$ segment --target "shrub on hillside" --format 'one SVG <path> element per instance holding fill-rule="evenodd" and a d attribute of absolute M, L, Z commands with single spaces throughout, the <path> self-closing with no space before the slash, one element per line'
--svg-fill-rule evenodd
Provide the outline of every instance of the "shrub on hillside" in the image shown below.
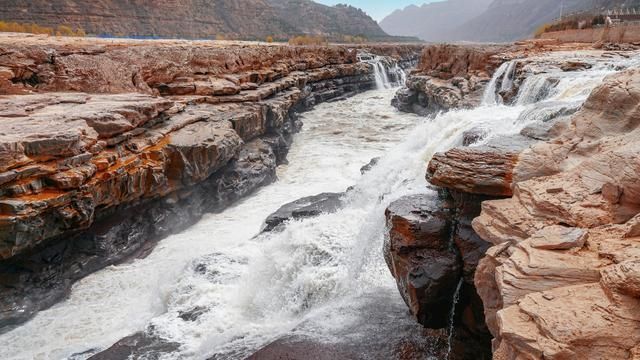
<path fill-rule="evenodd" d="M 47 35 L 70 36 L 79 36 L 83 37 L 87 35 L 84 30 L 80 28 L 74 31 L 71 27 L 64 25 L 59 26 L 55 29 L 34 24 L 22 24 L 14 22 L 8 22 L 0 21 L 0 32 L 13 32 L 22 33 L 43 34 Z"/>
<path fill-rule="evenodd" d="M 303 35 L 305 36 L 297 36 L 288 40 L 289 45 L 298 46 L 321 45 L 325 45 L 329 43 L 324 36 L 320 36 Z"/>
<path fill-rule="evenodd" d="M 347 35 L 343 35 L 342 38 L 342 42 L 346 43 L 355 44 L 359 44 L 366 43 L 367 41 L 367 39 L 363 36 L 357 36 Z"/>
<path fill-rule="evenodd" d="M 534 33 L 534 37 L 536 38 L 540 38 L 544 33 L 548 32 L 551 25 L 545 23 L 537 28 Z"/>

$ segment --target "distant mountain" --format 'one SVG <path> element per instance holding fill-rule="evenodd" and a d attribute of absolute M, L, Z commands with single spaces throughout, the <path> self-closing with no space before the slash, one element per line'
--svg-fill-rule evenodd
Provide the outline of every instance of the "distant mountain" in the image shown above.
<path fill-rule="evenodd" d="M 439 2 L 431 3 L 420 6 L 411 5 L 401 10 L 397 10 L 393 13 L 383 19 L 380 24 L 383 30 L 392 35 L 415 36 L 427 41 L 443 41 L 456 40 L 451 38 L 451 32 L 466 22 L 481 14 L 486 10 L 493 0 L 448 0 Z"/>
<path fill-rule="evenodd" d="M 337 40 L 344 35 L 363 36 L 372 39 L 384 39 L 389 37 L 370 16 L 362 11 L 353 7 L 342 5 L 332 7 L 319 4 L 308 0 L 92 0 L 0 0 L 0 20 L 24 23 L 35 23 L 42 26 L 53 27 L 64 25 L 83 28 L 88 34 L 101 34 L 127 36 L 176 37 L 185 38 L 213 38 L 219 35 L 229 38 L 262 40 L 269 36 L 282 39 L 304 34 L 323 35 Z"/>
<path fill-rule="evenodd" d="M 341 4 L 331 7 L 313 2 L 308 0 L 268 0 L 269 5 L 276 11 L 276 18 L 284 28 L 293 33 L 322 34 L 335 34 L 360 35 L 370 38 L 381 38 L 388 37 L 387 33 L 368 15 L 360 9 L 350 6 Z"/>
<path fill-rule="evenodd" d="M 453 31 L 451 37 L 459 40 L 480 41 L 507 42 L 529 37 L 534 33 L 537 28 L 543 24 L 551 22 L 559 17 L 562 10 L 565 14 L 575 11 L 592 8 L 603 1 L 597 0 L 494 0 L 485 12 L 463 24 Z"/>
<path fill-rule="evenodd" d="M 447 0 L 436 3 L 426 4 L 421 7 L 410 7 L 397 11 L 390 15 L 381 22 L 381 27 L 389 33 L 394 35 L 417 36 L 424 40 L 431 41 L 469 41 L 502 42 L 513 41 L 531 36 L 540 25 L 550 22 L 559 17 L 561 12 L 565 14 L 572 12 L 597 8 L 611 8 L 621 6 L 640 6 L 640 0 L 480 0 Z"/>

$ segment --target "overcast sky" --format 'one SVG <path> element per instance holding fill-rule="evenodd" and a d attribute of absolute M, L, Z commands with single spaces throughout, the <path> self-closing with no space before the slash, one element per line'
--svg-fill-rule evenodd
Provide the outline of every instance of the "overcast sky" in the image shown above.
<path fill-rule="evenodd" d="M 376 20 L 378 21 L 382 20 L 385 16 L 391 13 L 396 9 L 403 8 L 411 4 L 421 5 L 425 3 L 434 2 L 439 0 L 314 0 L 317 2 L 329 5 L 333 5 L 341 3 L 346 3 L 362 9 L 364 10 Z"/>

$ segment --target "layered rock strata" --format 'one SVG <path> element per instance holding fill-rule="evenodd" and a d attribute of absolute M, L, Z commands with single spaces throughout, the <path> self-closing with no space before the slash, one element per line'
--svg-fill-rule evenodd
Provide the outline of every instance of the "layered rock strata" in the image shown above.
<path fill-rule="evenodd" d="M 75 43 L 29 36 L 18 42 L 10 37 L 0 40 L 1 91 L 7 95 L 0 96 L 0 246 L 0 327 L 16 324 L 64 297 L 74 281 L 105 266 L 146 252 L 155 240 L 191 225 L 206 212 L 218 211 L 263 185 L 275 180 L 275 167 L 284 160 L 294 132 L 301 127 L 296 114 L 317 104 L 375 87 L 372 65 L 356 61 L 356 49 L 337 47 L 298 48 L 275 46 L 233 46 L 225 48 L 191 42 L 108 42 L 81 40 Z M 377 48 L 381 55 L 391 51 L 407 61 L 412 55 L 411 48 L 394 49 L 382 46 Z"/>
<path fill-rule="evenodd" d="M 402 111 L 414 113 L 421 115 L 427 115 L 456 108 L 469 108 L 479 104 L 484 87 L 489 81 L 496 68 L 505 61 L 501 55 L 508 51 L 509 46 L 473 46 L 441 44 L 428 46 L 423 50 L 420 61 L 408 79 L 405 87 L 399 91 L 393 101 L 393 105 Z"/>
<path fill-rule="evenodd" d="M 463 45 L 441 44 L 426 46 L 416 67 L 408 77 L 404 88 L 400 89 L 393 101 L 393 105 L 401 111 L 419 114 L 424 116 L 454 109 L 468 109 L 481 105 L 485 90 L 495 72 L 508 61 L 516 60 L 507 77 L 510 83 L 503 86 L 503 78 L 498 78 L 495 84 L 497 97 L 506 104 L 513 103 L 520 87 L 529 74 L 556 66 L 563 67 L 563 71 L 574 71 L 590 64 L 580 62 L 573 65 L 561 57 L 539 56 L 557 52 L 593 49 L 590 45 L 562 44 L 546 40 L 530 40 L 508 45 Z M 569 53 L 565 53 L 564 57 L 573 56 Z"/>
<path fill-rule="evenodd" d="M 610 77 L 593 92 L 581 110 L 572 119 L 567 129 L 551 141 L 533 145 L 522 153 L 514 169 L 513 197 L 505 200 L 484 202 L 481 216 L 474 220 L 473 227 L 481 237 L 494 244 L 478 267 L 475 281 L 484 303 L 488 326 L 494 336 L 494 352 L 498 358 L 549 359 L 582 358 L 631 359 L 637 357 L 640 340 L 640 295 L 638 291 L 639 268 L 638 217 L 640 206 L 637 201 L 639 164 L 638 160 L 638 99 L 640 95 L 640 71 L 632 69 Z"/>

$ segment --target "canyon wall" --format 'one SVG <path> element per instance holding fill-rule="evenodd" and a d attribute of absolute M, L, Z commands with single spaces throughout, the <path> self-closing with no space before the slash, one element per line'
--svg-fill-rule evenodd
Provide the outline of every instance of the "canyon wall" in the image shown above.
<path fill-rule="evenodd" d="M 263 185 L 275 181 L 275 167 L 284 161 L 292 136 L 302 125 L 295 115 L 320 103 L 376 87 L 372 65 L 356 61 L 359 49 L 343 47 L 235 46 L 221 47 L 209 43 L 76 40 L 35 36 L 19 37 L 0 37 L 0 93 L 0 119 L 0 292 L 0 327 L 16 324 L 63 298 L 74 281 L 109 264 L 145 254 L 157 239 L 190 226 L 205 213 L 218 211 Z M 395 56 L 388 61 L 412 62 L 420 47 L 368 46 L 367 51 Z"/>
<path fill-rule="evenodd" d="M 640 208 L 637 200 L 638 148 L 638 126 L 637 106 L 640 95 L 640 74 L 636 68 L 609 77 L 593 92 L 583 107 L 558 136 L 547 142 L 538 143 L 521 152 L 513 165 L 512 198 L 482 203 L 482 215 L 474 220 L 473 227 L 480 236 L 494 245 L 481 262 L 475 277 L 475 283 L 484 302 L 488 326 L 495 338 L 493 345 L 496 357 L 536 359 L 592 358 L 629 359 L 637 357 L 640 341 L 640 273 L 638 219 Z"/>

